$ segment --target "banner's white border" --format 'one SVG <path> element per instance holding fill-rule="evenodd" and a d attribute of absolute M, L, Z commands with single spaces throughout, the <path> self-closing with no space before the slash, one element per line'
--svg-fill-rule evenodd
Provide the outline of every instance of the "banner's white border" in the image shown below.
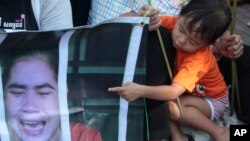
<path fill-rule="evenodd" d="M 71 135 L 69 121 L 69 114 L 67 98 L 68 91 L 67 86 L 67 76 L 68 58 L 68 50 L 69 42 L 70 38 L 74 32 L 75 31 L 68 31 L 62 36 L 59 45 L 59 60 L 58 85 L 58 95 L 60 111 L 61 121 L 62 140 L 65 141 L 71 141 Z"/>
<path fill-rule="evenodd" d="M 148 24 L 149 23 L 149 19 L 147 16 L 146 18 L 140 17 L 119 17 L 105 21 L 102 22 L 97 24 L 91 25 L 87 25 L 75 27 L 73 29 L 91 28 L 93 28 L 100 25 L 110 23 L 129 23 L 141 26 L 144 26 L 140 24 L 143 22 L 144 24 Z"/>
<path fill-rule="evenodd" d="M 142 26 L 139 24 L 135 24 L 133 27 L 132 32 L 130 38 L 129 46 L 128 48 L 128 52 L 126 60 L 125 71 L 124 69 L 123 83 L 130 82 L 132 82 L 134 78 L 135 71 L 140 44 L 143 30 L 143 26 Z M 129 104 L 128 101 L 127 101 L 120 97 L 119 121 L 118 141 L 126 141 L 127 129 L 127 124 L 128 108 Z M 140 22 L 141 24 L 141 21 Z"/>
<path fill-rule="evenodd" d="M 69 28 L 63 29 L 67 31 L 78 29 L 87 28 L 92 28 L 103 24 L 110 23 L 127 23 L 136 24 L 142 26 L 141 23 L 142 21 L 145 24 L 149 24 L 149 19 L 147 16 L 146 18 L 140 17 L 117 17 L 115 18 L 101 22 L 97 24 L 91 25 L 84 25 L 71 28 Z M 27 30 L 16 30 L 8 29 L 4 29 L 5 32 L 9 33 L 26 32 L 42 32 L 55 31 L 59 31 L 57 30 L 51 30 L 41 31 L 29 30 L 31 31 Z"/>

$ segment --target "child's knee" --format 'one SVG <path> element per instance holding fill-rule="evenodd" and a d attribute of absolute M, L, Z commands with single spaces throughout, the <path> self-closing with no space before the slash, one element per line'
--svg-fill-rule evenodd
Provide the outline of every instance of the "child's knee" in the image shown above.
<path fill-rule="evenodd" d="M 170 119 L 176 121 L 180 118 L 180 112 L 179 108 L 175 102 L 173 101 L 168 101 L 168 105 L 170 113 Z"/>

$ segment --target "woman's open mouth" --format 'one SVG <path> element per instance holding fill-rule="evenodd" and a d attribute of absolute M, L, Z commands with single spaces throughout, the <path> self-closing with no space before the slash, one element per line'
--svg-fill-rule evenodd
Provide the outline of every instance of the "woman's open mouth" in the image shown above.
<path fill-rule="evenodd" d="M 32 121 L 24 120 L 20 120 L 20 123 L 22 130 L 26 135 L 31 136 L 37 136 L 41 135 L 46 124 L 46 121 L 45 120 L 39 121 Z"/>

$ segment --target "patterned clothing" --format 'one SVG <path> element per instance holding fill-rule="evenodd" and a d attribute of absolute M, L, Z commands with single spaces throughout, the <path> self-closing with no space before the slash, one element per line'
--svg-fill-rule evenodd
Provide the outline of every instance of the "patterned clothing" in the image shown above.
<path fill-rule="evenodd" d="M 211 115 L 210 119 L 212 120 L 216 120 L 215 121 L 220 119 L 225 113 L 229 106 L 229 103 L 228 96 L 226 96 L 219 99 L 215 99 L 217 100 L 207 97 L 204 98 L 208 103 L 210 107 L 211 111 Z"/>
<path fill-rule="evenodd" d="M 115 18 L 127 12 L 133 11 L 132 10 L 137 12 L 143 5 L 148 4 L 148 0 L 92 0 L 91 3 L 91 9 L 89 14 L 88 23 L 89 24 L 96 24 L 109 19 Z M 181 7 L 180 4 L 182 0 L 151 0 L 154 7 L 159 9 L 160 11 L 160 15 L 166 15 L 164 14 L 171 15 L 178 15 L 179 12 Z"/>

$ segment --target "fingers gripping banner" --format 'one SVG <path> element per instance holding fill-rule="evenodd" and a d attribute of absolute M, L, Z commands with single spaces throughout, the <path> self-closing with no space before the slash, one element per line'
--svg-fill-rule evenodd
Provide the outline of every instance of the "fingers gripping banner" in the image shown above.
<path fill-rule="evenodd" d="M 131 82 L 144 83 L 145 73 L 145 56 L 146 34 L 144 26 L 141 26 L 142 18 L 119 18 L 94 26 L 86 26 L 72 29 L 56 31 L 36 32 L 28 32 L 0 33 L 0 60 L 1 64 L 0 87 L 0 141 L 90 141 L 143 141 L 143 135 L 144 101 L 140 99 L 133 102 L 128 102 L 115 93 L 108 92 L 108 87 L 118 86 L 126 82 Z"/>

